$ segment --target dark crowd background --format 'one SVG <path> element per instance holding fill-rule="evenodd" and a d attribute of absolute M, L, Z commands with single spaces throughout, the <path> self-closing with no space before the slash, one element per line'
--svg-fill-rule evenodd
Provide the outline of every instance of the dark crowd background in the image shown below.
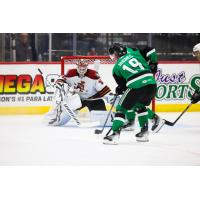
<path fill-rule="evenodd" d="M 108 49 L 114 42 L 122 43 L 127 46 L 132 47 L 136 47 L 141 48 L 148 45 L 148 46 L 155 47 L 158 53 L 158 60 L 186 61 L 195 60 L 192 55 L 192 49 L 194 45 L 200 42 L 200 33 L 0 33 L 0 62 L 19 61 L 59 61 L 61 56 L 66 55 L 108 55 Z"/>

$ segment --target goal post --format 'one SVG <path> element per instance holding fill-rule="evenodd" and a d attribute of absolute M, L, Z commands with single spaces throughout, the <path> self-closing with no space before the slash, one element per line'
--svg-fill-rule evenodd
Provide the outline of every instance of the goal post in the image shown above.
<path fill-rule="evenodd" d="M 115 63 L 115 62 L 111 60 L 109 56 L 62 56 L 61 59 L 61 75 L 62 75 L 66 74 L 68 70 L 72 68 L 76 68 L 76 63 L 77 65 L 78 60 L 82 59 L 87 61 L 88 65 L 88 69 L 89 68 L 97 70 L 95 67 L 95 63 L 97 66 L 97 64 L 99 65 L 98 72 L 103 81 L 110 87 L 113 92 L 114 92 L 117 85 L 115 82 L 114 78 L 112 76 L 112 70 Z M 152 110 L 155 111 L 155 100 L 153 100 L 151 106 Z"/>

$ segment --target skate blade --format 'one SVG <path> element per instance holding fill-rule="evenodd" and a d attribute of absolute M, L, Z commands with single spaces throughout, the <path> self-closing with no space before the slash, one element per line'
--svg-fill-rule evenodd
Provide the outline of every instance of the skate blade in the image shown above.
<path fill-rule="evenodd" d="M 160 130 L 164 125 L 165 124 L 165 120 L 163 119 L 162 119 L 158 126 L 151 132 L 156 133 L 158 133 Z"/>
<path fill-rule="evenodd" d="M 134 128 L 130 128 L 132 127 L 128 128 L 123 128 L 122 131 L 134 131 Z"/>
<path fill-rule="evenodd" d="M 136 141 L 139 142 L 149 142 L 149 139 L 147 134 L 145 137 L 145 135 L 142 137 L 136 137 Z"/>
<path fill-rule="evenodd" d="M 116 141 L 113 141 L 103 140 L 103 144 L 108 145 L 117 145 L 120 144 Z"/>
<path fill-rule="evenodd" d="M 149 142 L 149 139 L 141 139 L 143 138 L 139 139 L 137 137 L 136 141 L 139 142 Z"/>

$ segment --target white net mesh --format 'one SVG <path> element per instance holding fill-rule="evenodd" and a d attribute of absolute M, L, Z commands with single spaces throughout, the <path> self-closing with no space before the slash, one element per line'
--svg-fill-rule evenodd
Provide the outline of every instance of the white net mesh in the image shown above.
<path fill-rule="evenodd" d="M 88 63 L 88 68 L 95 69 L 98 71 L 100 66 L 102 65 L 113 64 L 114 64 L 112 60 L 111 60 L 109 56 L 65 56 L 61 58 L 61 73 L 62 75 L 66 73 L 69 69 L 74 68 L 76 68 L 77 65 L 76 64 L 82 59 L 86 62 Z"/>

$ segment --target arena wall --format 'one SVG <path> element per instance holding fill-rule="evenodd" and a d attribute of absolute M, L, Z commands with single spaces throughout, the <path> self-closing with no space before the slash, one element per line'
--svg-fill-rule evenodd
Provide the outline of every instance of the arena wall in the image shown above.
<path fill-rule="evenodd" d="M 60 73 L 60 62 L 36 62 L 26 63 L 17 63 L 0 63 L 0 114 L 42 114 L 48 111 L 52 103 L 53 97 L 53 88 L 44 80 L 47 79 L 53 84 Z M 190 102 L 190 98 L 196 88 L 200 86 L 200 62 L 189 62 L 185 61 L 183 62 L 160 62 L 155 78 L 156 78 L 158 85 L 158 91 L 156 97 L 156 112 L 181 112 Z M 116 84 L 112 76 L 112 65 L 108 64 L 100 66 L 99 73 L 105 83 L 107 83 L 114 92 Z M 191 106 L 190 111 L 200 111 L 200 103 Z M 43 74 L 42 76 L 38 70 L 38 69 L 42 70 Z"/>

